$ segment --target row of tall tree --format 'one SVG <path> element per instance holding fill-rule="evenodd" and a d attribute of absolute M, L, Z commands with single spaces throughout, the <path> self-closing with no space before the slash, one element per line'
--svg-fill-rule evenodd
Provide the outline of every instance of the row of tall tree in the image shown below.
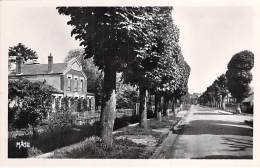
<path fill-rule="evenodd" d="M 224 100 L 226 96 L 227 96 L 229 92 L 227 86 L 227 79 L 225 74 L 223 74 L 217 78 L 209 87 L 208 86 L 206 90 L 199 98 L 199 103 L 205 105 L 212 107 L 218 107 L 224 109 L 225 107 L 225 105 Z"/>
<path fill-rule="evenodd" d="M 183 95 L 187 94 L 187 85 L 190 69 L 182 56 L 180 46 L 178 45 L 179 37 L 179 31 L 173 21 L 171 7 L 78 7 L 57 7 L 59 14 L 71 17 L 67 24 L 72 26 L 71 35 L 81 42 L 80 44 L 84 49 L 84 54 L 85 58 L 93 58 L 95 64 L 104 74 L 103 80 L 101 118 L 101 137 L 108 146 L 111 146 L 113 141 L 112 134 L 116 110 L 116 76 L 117 72 L 121 72 L 124 83 L 130 84 L 138 88 L 139 92 L 140 110 L 140 126 L 147 129 L 147 98 L 149 93 L 155 95 L 157 104 L 163 99 L 166 105 L 170 100 L 175 101 Z"/>
<path fill-rule="evenodd" d="M 254 64 L 254 55 L 251 51 L 245 50 L 235 54 L 231 59 L 227 66 L 228 69 L 226 73 L 218 77 L 206 90 L 199 98 L 199 103 L 205 105 L 213 107 L 218 107 L 224 109 L 225 107 L 224 99 L 229 93 L 233 96 L 232 97 L 236 99 L 237 108 L 236 109 L 237 113 L 241 113 L 241 109 L 240 106 L 242 101 L 249 96 L 250 91 L 250 87 L 249 85 L 252 80 L 252 73 L 249 71 L 253 68 Z"/>

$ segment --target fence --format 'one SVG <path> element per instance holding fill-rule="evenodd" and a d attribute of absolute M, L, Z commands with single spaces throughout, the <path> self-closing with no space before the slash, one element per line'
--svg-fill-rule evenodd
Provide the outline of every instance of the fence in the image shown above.
<path fill-rule="evenodd" d="M 95 112 L 91 112 L 87 111 L 85 112 L 73 112 L 73 114 L 75 117 L 75 121 L 74 121 L 76 125 L 81 125 L 86 123 L 93 124 L 95 122 L 100 120 L 100 111 Z M 117 109 L 116 112 L 116 118 L 120 118 L 124 116 L 133 116 L 135 113 L 135 109 Z"/>
<path fill-rule="evenodd" d="M 93 98 L 76 98 L 64 97 L 62 98 L 54 98 L 53 101 L 52 108 L 52 112 L 57 112 L 61 110 L 68 110 L 72 112 L 80 112 L 91 111 L 95 111 L 95 102 Z"/>
<path fill-rule="evenodd" d="M 117 109 L 116 116 L 116 118 L 121 118 L 123 116 L 131 116 L 135 115 L 136 110 L 134 109 Z"/>
<path fill-rule="evenodd" d="M 79 112 L 74 112 L 72 113 L 75 119 L 74 123 L 77 125 L 81 125 L 86 123 L 93 124 L 95 122 L 100 120 L 100 115 L 101 111 L 99 110 L 94 111 L 96 112 L 91 111 Z M 136 113 L 136 109 L 116 109 L 116 118 L 120 118 L 124 116 L 134 116 Z M 184 106 L 182 107 L 176 107 L 175 112 L 176 113 L 177 113 L 182 110 L 187 110 L 190 108 L 185 106 Z M 169 113 L 171 113 L 171 109 L 168 109 Z"/>
<path fill-rule="evenodd" d="M 225 106 L 225 110 L 229 112 L 235 113 L 236 111 L 236 104 L 226 104 Z"/>

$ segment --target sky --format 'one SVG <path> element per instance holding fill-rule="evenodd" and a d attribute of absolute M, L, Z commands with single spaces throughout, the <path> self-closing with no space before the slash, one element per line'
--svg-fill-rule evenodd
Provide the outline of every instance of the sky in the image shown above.
<path fill-rule="evenodd" d="M 224 6 L 210 7 L 206 6 L 188 7 L 180 7 L 176 6 L 173 15 L 176 23 L 180 30 L 180 43 L 185 60 L 187 61 L 191 68 L 191 72 L 189 80 L 189 93 L 197 92 L 201 92 L 205 91 L 207 87 L 211 85 L 217 77 L 226 72 L 228 63 L 232 56 L 236 53 L 243 50 L 250 50 L 255 53 L 256 49 L 256 41 L 255 18 L 255 14 L 252 7 Z"/>
<path fill-rule="evenodd" d="M 189 92 L 203 92 L 217 77 L 226 72 L 226 68 L 227 64 L 233 55 L 239 51 L 247 49 L 254 52 L 256 49 L 256 41 L 254 25 L 255 23 L 253 10 L 249 7 L 225 7 L 221 6 L 217 7 L 199 6 L 195 7 L 175 6 L 173 13 L 174 20 L 180 30 L 180 44 L 184 56 L 191 68 L 191 72 L 189 80 Z M 69 18 L 59 15 L 56 9 L 51 7 L 29 7 L 13 6 L 10 8 L 2 8 L 1 27 L 1 33 L 3 44 L 3 49 L 7 55 L 8 47 L 13 46 L 20 42 L 33 49 L 38 53 L 40 63 L 47 63 L 47 58 L 51 51 L 54 58 L 54 62 L 63 62 L 68 52 L 72 49 L 79 48 L 79 42 L 70 36 L 71 27 L 65 24 Z"/>
<path fill-rule="evenodd" d="M 54 58 L 54 62 L 63 62 L 68 52 L 72 49 L 79 48 L 79 42 L 75 40 L 70 34 L 72 28 L 66 24 L 69 18 L 63 15 L 59 15 L 55 7 L 25 7 L 13 6 L 12 9 L 4 8 L 4 12 L 5 16 L 2 21 L 3 25 L 2 29 L 4 33 L 3 36 L 5 47 L 6 52 L 10 46 L 14 46 L 21 42 L 22 43 L 36 51 L 39 57 L 39 63 L 48 63 L 48 56 L 51 52 Z"/>

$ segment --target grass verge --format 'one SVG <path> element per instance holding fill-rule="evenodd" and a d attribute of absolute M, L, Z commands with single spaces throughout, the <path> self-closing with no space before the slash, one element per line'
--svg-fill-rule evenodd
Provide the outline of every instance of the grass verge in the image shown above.
<path fill-rule="evenodd" d="M 118 133 L 114 134 L 114 142 L 112 148 L 107 148 L 100 138 L 94 137 L 88 138 L 81 142 L 61 149 L 56 150 L 51 158 L 86 158 L 91 159 L 95 158 L 110 159 L 145 159 L 150 158 L 154 151 L 156 147 L 163 142 L 166 137 L 168 133 L 167 131 L 162 132 L 153 130 L 156 129 L 170 128 L 174 122 L 169 118 L 164 118 L 162 122 L 157 121 L 154 119 L 149 119 L 148 124 L 149 129 L 143 129 L 138 126 L 126 127 L 118 130 Z M 143 137 L 146 138 L 147 141 L 155 139 L 157 145 L 151 145 L 145 143 L 143 144 L 134 142 L 130 137 L 140 139 Z M 120 139 L 117 137 L 125 137 L 127 138 Z"/>

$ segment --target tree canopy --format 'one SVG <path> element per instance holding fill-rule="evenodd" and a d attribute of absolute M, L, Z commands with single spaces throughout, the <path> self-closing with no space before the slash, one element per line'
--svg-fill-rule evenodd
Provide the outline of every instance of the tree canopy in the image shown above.
<path fill-rule="evenodd" d="M 249 83 L 250 83 L 252 79 L 252 75 L 250 71 L 253 68 L 254 64 L 254 55 L 251 51 L 245 50 L 238 53 L 237 53 L 232 57 L 227 66 L 228 68 L 227 73 L 223 74 L 216 79 L 211 86 L 209 86 L 205 92 L 199 97 L 199 103 L 205 105 L 216 106 L 216 103 L 218 104 L 217 106 L 219 106 L 219 102 L 223 102 L 222 103 L 221 107 L 224 108 L 224 99 L 230 92 L 232 96 L 232 97 L 236 98 L 237 104 L 237 112 L 241 113 L 240 104 L 243 100 L 244 98 L 248 97 L 250 92 L 250 88 Z"/>
<path fill-rule="evenodd" d="M 37 62 L 38 56 L 36 52 L 36 51 L 33 50 L 21 43 L 18 43 L 16 46 L 10 47 L 9 46 L 8 55 L 10 59 L 8 60 L 11 62 L 16 62 L 16 59 L 14 59 L 18 56 L 22 58 L 23 58 L 23 63 L 33 63 Z"/>
<path fill-rule="evenodd" d="M 228 69 L 226 73 L 227 79 L 227 84 L 228 88 L 232 95 L 232 96 L 236 98 L 238 102 L 241 102 L 244 98 L 248 97 L 250 89 L 249 84 L 252 80 L 252 75 L 250 71 L 253 68 L 254 64 L 254 54 L 250 51 L 246 50 L 238 53 L 233 56 L 228 64 Z"/>
<path fill-rule="evenodd" d="M 212 106 L 216 104 L 217 103 L 219 107 L 224 108 L 223 102 L 225 97 L 226 97 L 228 93 L 227 86 L 227 80 L 225 74 L 223 74 L 218 77 L 217 78 L 206 90 L 199 98 L 199 103 L 204 105 L 206 104 Z"/>
<path fill-rule="evenodd" d="M 38 81 L 34 82 L 30 82 L 29 80 L 23 79 L 17 80 L 9 80 L 8 87 L 8 103 L 9 113 L 8 117 L 9 119 L 9 123 L 13 125 L 18 128 L 25 128 L 30 125 L 35 126 L 40 123 L 42 119 L 46 117 L 48 112 L 51 112 L 52 96 L 52 92 L 56 90 L 51 86 L 48 85 L 43 82 Z"/>
<path fill-rule="evenodd" d="M 70 20 L 66 24 L 74 26 L 70 34 L 81 42 L 80 45 L 84 47 L 84 54 L 85 58 L 93 57 L 96 65 L 104 71 L 104 77 L 103 94 L 101 114 L 101 137 L 108 146 L 112 146 L 112 134 L 115 115 L 116 99 L 115 101 L 116 81 L 116 72 L 122 71 L 126 64 L 138 57 L 138 53 L 143 51 L 136 50 L 132 47 L 142 44 L 143 45 L 150 41 L 145 40 L 150 38 L 148 34 L 149 31 L 145 30 L 142 23 L 148 23 L 153 19 L 146 17 L 150 9 L 150 11 L 154 8 L 132 7 L 58 7 L 58 12 L 61 14 L 70 16 Z"/>
<path fill-rule="evenodd" d="M 179 37 L 179 31 L 173 22 L 171 13 L 173 7 L 85 7 L 58 7 L 58 13 L 65 15 L 70 16 L 70 20 L 66 23 L 72 26 L 71 35 L 80 41 L 80 45 L 84 48 L 84 57 L 87 58 L 93 57 L 95 65 L 104 72 L 103 99 L 101 114 L 101 120 L 102 130 L 101 136 L 109 147 L 112 143 L 112 137 L 113 123 L 115 112 L 116 72 L 123 72 L 124 82 L 139 86 L 140 96 L 140 109 L 141 121 L 146 121 L 146 116 L 141 109 L 145 107 L 145 98 L 146 90 L 151 88 L 152 84 L 157 82 L 157 78 L 153 78 L 149 74 L 161 64 L 162 68 L 164 63 L 170 62 L 169 66 L 173 65 L 180 55 L 180 47 L 177 45 Z M 171 73 L 177 72 L 174 67 Z"/>

